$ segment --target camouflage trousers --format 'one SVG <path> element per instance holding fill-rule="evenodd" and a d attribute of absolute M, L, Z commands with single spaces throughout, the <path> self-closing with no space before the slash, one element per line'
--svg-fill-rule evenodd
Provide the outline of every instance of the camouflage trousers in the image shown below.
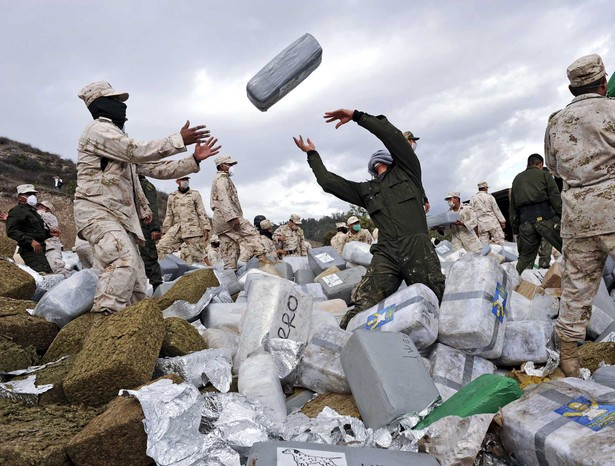
<path fill-rule="evenodd" d="M 240 221 L 240 226 L 238 230 L 229 230 L 218 234 L 220 241 L 219 252 L 225 264 L 225 269 L 237 270 L 237 263 L 240 253 L 240 245 L 244 250 L 242 257 L 245 262 L 254 256 L 259 256 L 265 254 L 266 250 L 260 240 L 260 235 L 257 229 L 247 220 L 243 218 Z"/>
<path fill-rule="evenodd" d="M 525 223 L 520 225 L 517 243 L 519 255 L 519 259 L 516 268 L 520 275 L 525 268 L 531 268 L 535 260 L 540 247 L 541 241 L 543 238 L 559 251 L 562 251 L 562 240 L 559 229 L 559 219 L 556 217 L 533 223 Z"/>
<path fill-rule="evenodd" d="M 504 233 L 500 226 L 498 226 L 490 230 L 482 231 L 479 227 L 479 234 L 478 236 L 480 241 L 486 244 L 490 243 L 492 244 L 503 245 L 505 240 Z"/>
<path fill-rule="evenodd" d="M 88 242 L 77 237 L 75 241 L 75 245 L 73 250 L 78 256 L 80 261 L 83 268 L 92 268 L 93 264 L 93 260 L 92 247 Z"/>
<path fill-rule="evenodd" d="M 162 237 L 157 246 L 158 256 L 161 259 L 174 252 L 181 249 L 181 258 L 188 263 L 203 263 L 206 256 L 207 241 L 203 236 L 199 236 L 187 238 L 181 238 L 180 234 L 171 234 L 167 233 Z"/>
<path fill-rule="evenodd" d="M 45 253 L 46 258 L 53 273 L 61 273 L 65 271 L 65 262 L 63 261 L 61 249 L 47 249 Z"/>
<path fill-rule="evenodd" d="M 119 223 L 111 221 L 101 221 L 86 227 L 80 234 L 92 245 L 93 266 L 101 271 L 96 290 L 92 312 L 100 312 L 106 309 L 116 312 L 145 298 L 147 287 L 147 281 L 142 260 L 136 242 L 136 237 L 126 232 Z"/>
<path fill-rule="evenodd" d="M 538 253 L 539 263 L 539 267 L 543 269 L 548 269 L 550 266 L 552 252 L 553 248 L 547 240 L 543 238 L 540 245 Z"/>
<path fill-rule="evenodd" d="M 565 238 L 563 248 L 563 262 L 561 308 L 556 325 L 556 333 L 560 340 L 569 342 L 585 340 L 586 334 L 586 328 L 591 317 L 593 300 L 599 288 L 607 255 L 615 258 L 615 233 L 585 238 Z"/>
<path fill-rule="evenodd" d="M 402 280 L 408 285 L 423 283 L 434 292 L 439 301 L 442 299 L 445 285 L 445 277 L 441 271 L 441 266 L 432 244 L 427 234 L 417 234 L 401 238 L 396 249 L 382 243 L 378 243 L 375 249 L 372 261 L 365 275 L 352 293 L 351 299 L 354 304 L 354 309 L 348 311 L 342 320 L 340 327 L 345 328 L 352 317 L 364 310 L 375 305 L 398 290 Z"/>

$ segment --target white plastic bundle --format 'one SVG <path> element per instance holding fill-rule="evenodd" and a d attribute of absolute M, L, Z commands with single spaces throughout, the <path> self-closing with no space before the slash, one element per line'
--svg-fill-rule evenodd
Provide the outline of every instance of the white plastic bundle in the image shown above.
<path fill-rule="evenodd" d="M 310 328 L 312 309 L 312 297 L 298 290 L 293 283 L 283 279 L 266 277 L 251 283 L 249 290 L 247 308 L 240 325 L 241 329 L 240 341 L 235 358 L 235 370 L 237 370 L 249 355 L 261 346 L 265 337 L 291 339 L 299 342 L 306 343 Z"/>
<path fill-rule="evenodd" d="M 496 359 L 501 355 L 504 343 L 504 335 L 507 319 L 506 312 L 512 289 L 508 276 L 496 260 L 490 257 L 466 255 L 463 260 L 457 262 L 452 266 L 446 281 L 446 285 L 440 308 L 440 322 L 438 340 L 443 343 L 454 348 L 460 349 L 469 354 L 477 355 L 489 359 Z"/>
<path fill-rule="evenodd" d="M 370 251 L 371 246 L 365 243 L 357 241 L 350 241 L 345 244 L 343 249 L 342 256 L 346 261 L 361 265 L 366 266 L 370 265 L 372 260 L 373 256 Z"/>
<path fill-rule="evenodd" d="M 531 361 L 535 363 L 540 364 L 547 362 L 549 355 L 547 351 L 547 345 L 552 339 L 554 323 L 547 321 L 509 321 L 506 326 L 505 333 L 503 350 L 501 356 L 497 359 L 498 365 L 516 365 Z"/>
<path fill-rule="evenodd" d="M 449 398 L 463 387 L 473 380 L 484 374 L 493 374 L 497 367 L 491 362 L 481 357 L 469 355 L 461 351 L 442 344 L 437 343 L 428 360 L 431 362 L 431 375 L 443 400 L 445 400 Z"/>
<path fill-rule="evenodd" d="M 297 384 L 319 393 L 351 393 L 340 359 L 341 352 L 352 333 L 336 326 L 324 326 L 316 330 L 302 356 L 297 372 Z"/>
<path fill-rule="evenodd" d="M 259 353 L 249 357 L 240 365 L 238 377 L 238 385 L 239 393 L 243 395 L 250 401 L 260 403 L 263 408 L 266 415 L 276 422 L 284 422 L 287 413 L 284 394 L 279 379 L 276 365 L 272 357 L 267 353 Z"/>
<path fill-rule="evenodd" d="M 351 319 L 347 327 L 350 331 L 360 328 L 368 330 L 399 332 L 409 335 L 418 350 L 427 348 L 436 340 L 438 333 L 438 300 L 433 291 L 423 284 L 413 284 L 394 293 L 378 304 L 361 312 Z"/>
<path fill-rule="evenodd" d="M 37 304 L 34 310 L 33 314 L 39 316 L 62 327 L 80 315 L 90 310 L 93 305 L 96 288 L 98 282 L 99 272 L 95 269 L 84 269 L 63 280 L 57 285 L 45 294 Z"/>
<path fill-rule="evenodd" d="M 322 327 L 330 326 L 334 326 L 339 327 L 339 322 L 335 316 L 331 313 L 314 308 L 312 312 L 312 316 L 311 320 L 310 331 L 308 337 L 308 341 L 311 340 L 315 332 Z"/>
<path fill-rule="evenodd" d="M 236 353 L 239 342 L 239 335 L 233 331 L 227 328 L 208 328 L 203 333 L 203 338 L 208 349 L 226 349 L 232 358 Z"/>
<path fill-rule="evenodd" d="M 514 321 L 535 320 L 548 321 L 557 316 L 559 311 L 559 301 L 554 297 L 546 295 L 536 294 L 532 300 L 517 292 L 513 291 L 511 295 L 511 299 L 509 303 L 508 314 L 508 321 Z"/>

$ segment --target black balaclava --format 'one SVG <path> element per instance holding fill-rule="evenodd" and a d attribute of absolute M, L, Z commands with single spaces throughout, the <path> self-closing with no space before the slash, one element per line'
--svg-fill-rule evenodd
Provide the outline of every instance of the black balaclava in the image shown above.
<path fill-rule="evenodd" d="M 268 230 L 260 230 L 260 234 L 265 236 L 270 239 L 272 239 L 272 232 Z"/>
<path fill-rule="evenodd" d="M 126 111 L 127 107 L 125 103 L 121 102 L 109 97 L 99 97 L 90 104 L 88 108 L 94 119 L 98 119 L 100 117 L 105 117 L 111 119 L 118 128 L 123 129 L 124 124 L 127 120 L 126 115 Z"/>

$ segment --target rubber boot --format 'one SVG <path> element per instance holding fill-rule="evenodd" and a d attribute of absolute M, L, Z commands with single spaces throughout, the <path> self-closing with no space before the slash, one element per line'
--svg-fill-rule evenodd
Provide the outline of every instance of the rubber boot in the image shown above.
<path fill-rule="evenodd" d="M 580 378 L 580 357 L 578 351 L 578 347 L 576 342 L 572 342 L 560 341 L 560 367 L 561 369 L 567 377 L 575 377 Z"/>

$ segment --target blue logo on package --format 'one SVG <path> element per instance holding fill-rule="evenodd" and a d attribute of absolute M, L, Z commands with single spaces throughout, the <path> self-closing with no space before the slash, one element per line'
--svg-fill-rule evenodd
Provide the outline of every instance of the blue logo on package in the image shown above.
<path fill-rule="evenodd" d="M 392 321 L 394 317 L 395 309 L 395 303 L 381 310 L 377 311 L 373 314 L 369 316 L 365 325 L 364 330 L 374 330 L 379 328 L 388 322 Z"/>
<path fill-rule="evenodd" d="M 607 403 L 600 403 L 595 401 L 591 401 L 582 396 L 553 411 L 571 420 L 587 427 L 595 431 L 599 431 L 605 427 L 615 423 L 615 404 Z"/>
<path fill-rule="evenodd" d="M 496 289 L 493 302 L 492 312 L 500 322 L 503 322 L 504 317 L 506 309 L 507 297 L 507 289 L 498 282 L 496 286 Z"/>

